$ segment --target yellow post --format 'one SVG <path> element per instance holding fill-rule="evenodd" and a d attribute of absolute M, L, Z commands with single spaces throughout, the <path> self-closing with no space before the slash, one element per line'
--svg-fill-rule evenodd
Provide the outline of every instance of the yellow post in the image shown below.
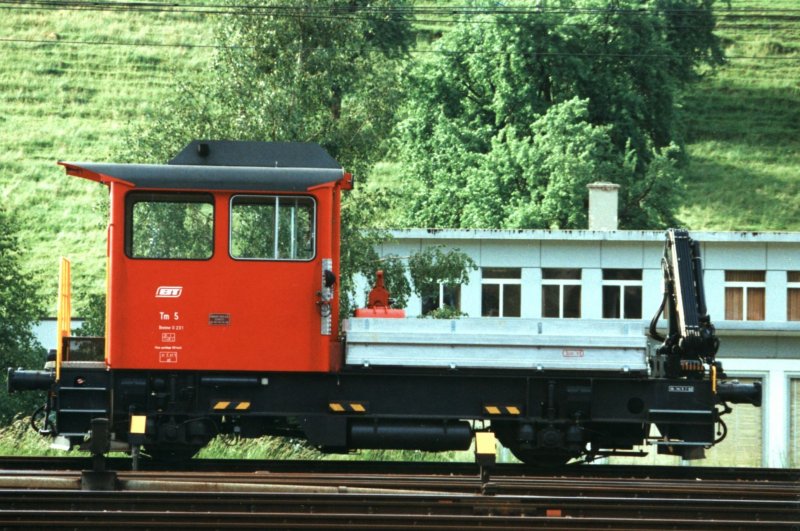
<path fill-rule="evenodd" d="M 715 395 L 717 392 L 717 366 L 713 364 L 711 364 L 711 377 L 712 391 Z"/>
<path fill-rule="evenodd" d="M 476 442 L 475 449 L 476 462 L 481 465 L 493 465 L 496 461 L 496 438 L 494 432 L 475 432 L 475 439 Z"/>
<path fill-rule="evenodd" d="M 57 346 L 56 369 L 56 381 L 60 381 L 60 370 L 63 358 L 63 338 L 71 335 L 71 266 L 69 260 L 61 256 L 59 270 L 58 298 L 57 315 Z"/>

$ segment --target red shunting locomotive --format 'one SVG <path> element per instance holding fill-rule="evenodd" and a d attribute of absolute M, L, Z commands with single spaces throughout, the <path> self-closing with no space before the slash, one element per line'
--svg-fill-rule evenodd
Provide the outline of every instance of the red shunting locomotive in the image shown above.
<path fill-rule="evenodd" d="M 193 141 L 166 165 L 62 163 L 69 174 L 106 184 L 110 191 L 106 334 L 95 358 L 80 353 L 92 338 L 65 337 L 59 359 L 43 370 L 9 369 L 9 391 L 48 390 L 40 430 L 74 446 L 92 447 L 92 425 L 105 418 L 112 447 L 138 454 L 140 448 L 156 459 L 189 458 L 218 434 L 300 436 L 323 451 L 340 452 L 363 448 L 438 450 L 467 449 L 476 433 L 490 431 L 523 462 L 550 463 L 622 453 L 649 439 L 651 424 L 659 429 L 658 451 L 692 458 L 716 442 L 715 429 L 726 402 L 760 403 L 760 387 L 721 382 L 721 365 L 715 359 L 717 342 L 704 308 L 698 249 L 683 231 L 670 231 L 666 255 L 685 254 L 692 271 L 665 271 L 670 328 L 659 348 L 648 348 L 645 337 L 616 322 L 564 324 L 552 319 L 463 319 L 448 321 L 382 318 L 381 312 L 361 312 L 349 320 L 343 337 L 339 336 L 340 194 L 353 187 L 352 177 L 317 144 Z M 581 352 L 580 360 L 564 360 L 565 352 Z"/>

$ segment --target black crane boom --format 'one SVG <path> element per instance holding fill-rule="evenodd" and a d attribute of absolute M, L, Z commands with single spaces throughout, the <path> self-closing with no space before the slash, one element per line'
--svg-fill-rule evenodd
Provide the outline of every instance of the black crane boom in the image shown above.
<path fill-rule="evenodd" d="M 761 384 L 745 384 L 721 382 L 717 386 L 716 379 L 725 377 L 721 363 L 715 359 L 719 346 L 716 330 L 707 311 L 700 244 L 691 238 L 686 229 L 669 229 L 666 234 L 666 241 L 662 263 L 664 279 L 664 297 L 660 306 L 650 323 L 649 336 L 661 343 L 652 362 L 654 375 L 658 377 L 676 378 L 685 377 L 696 379 L 704 378 L 707 368 L 714 383 L 714 388 L 720 400 L 737 403 L 744 402 L 758 405 L 761 401 Z M 664 313 L 668 322 L 667 335 L 660 334 L 657 329 L 658 320 Z"/>

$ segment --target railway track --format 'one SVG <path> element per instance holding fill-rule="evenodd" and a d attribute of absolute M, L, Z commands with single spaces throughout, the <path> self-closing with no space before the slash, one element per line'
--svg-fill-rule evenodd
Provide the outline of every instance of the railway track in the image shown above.
<path fill-rule="evenodd" d="M 144 459 L 141 463 L 141 470 L 148 471 L 234 472 L 279 472 L 338 473 L 409 474 L 472 476 L 480 474 L 480 468 L 476 463 L 456 462 L 383 462 L 340 460 L 268 460 L 192 459 L 183 466 L 156 462 Z M 800 469 L 780 468 L 702 467 L 628 465 L 569 465 L 545 469 L 518 464 L 497 464 L 492 467 L 493 474 L 511 477 L 516 476 L 575 477 L 596 478 L 646 478 L 669 479 L 768 481 L 800 482 Z M 92 461 L 90 456 L 50 457 L 26 456 L 0 456 L 0 470 L 80 470 L 91 468 Z M 131 471 L 131 459 L 127 457 L 112 457 L 105 460 L 110 470 Z"/>
<path fill-rule="evenodd" d="M 255 463 L 194 461 L 199 465 L 195 471 L 119 471 L 116 491 L 81 491 L 81 468 L 89 464 L 86 460 L 72 461 L 70 468 L 61 462 L 18 459 L 0 461 L 0 528 L 45 527 L 56 529 L 101 528 L 299 528 L 396 529 L 414 526 L 437 529 L 546 527 L 550 529 L 754 529 L 800 529 L 800 481 L 797 470 L 735 469 L 586 466 L 544 471 L 521 467 L 495 466 L 488 482 L 482 481 L 475 464 L 326 462 L 261 462 Z"/>

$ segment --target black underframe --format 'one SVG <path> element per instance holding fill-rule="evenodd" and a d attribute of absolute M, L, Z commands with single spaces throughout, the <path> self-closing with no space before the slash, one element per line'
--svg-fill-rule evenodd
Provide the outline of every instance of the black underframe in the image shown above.
<path fill-rule="evenodd" d="M 628 448 L 643 441 L 652 422 L 671 439 L 697 445 L 712 445 L 717 417 L 715 396 L 708 381 L 695 381 L 602 376 L 583 377 L 539 374 L 520 375 L 493 371 L 452 371 L 445 374 L 401 368 L 352 370 L 340 373 L 224 373 L 189 371 L 113 371 L 65 367 L 53 397 L 59 431 L 74 433 L 87 429 L 90 418 L 64 412 L 76 405 L 58 401 L 60 387 L 70 388 L 73 397 L 76 388 L 109 389 L 104 393 L 82 393 L 78 409 L 109 412 L 117 439 L 127 440 L 131 415 L 147 415 L 147 432 L 136 440 L 144 444 L 164 443 L 193 444 L 233 429 L 242 436 L 283 435 L 306 437 L 313 445 L 336 452 L 356 447 L 350 439 L 350 430 L 354 424 L 411 423 L 432 425 L 466 420 L 492 421 L 492 426 L 529 426 L 534 430 L 545 428 L 565 430 L 574 425 L 583 430 L 584 441 L 596 449 Z M 360 404 L 365 412 L 333 412 L 331 404 Z M 194 443 L 180 429 L 194 421 Z M 488 406 L 500 407 L 502 414 L 489 414 Z M 519 414 L 509 414 L 508 406 L 519 409 Z M 247 403 L 247 409 L 237 410 L 235 405 Z M 228 406 L 215 410 L 226 401 Z"/>

